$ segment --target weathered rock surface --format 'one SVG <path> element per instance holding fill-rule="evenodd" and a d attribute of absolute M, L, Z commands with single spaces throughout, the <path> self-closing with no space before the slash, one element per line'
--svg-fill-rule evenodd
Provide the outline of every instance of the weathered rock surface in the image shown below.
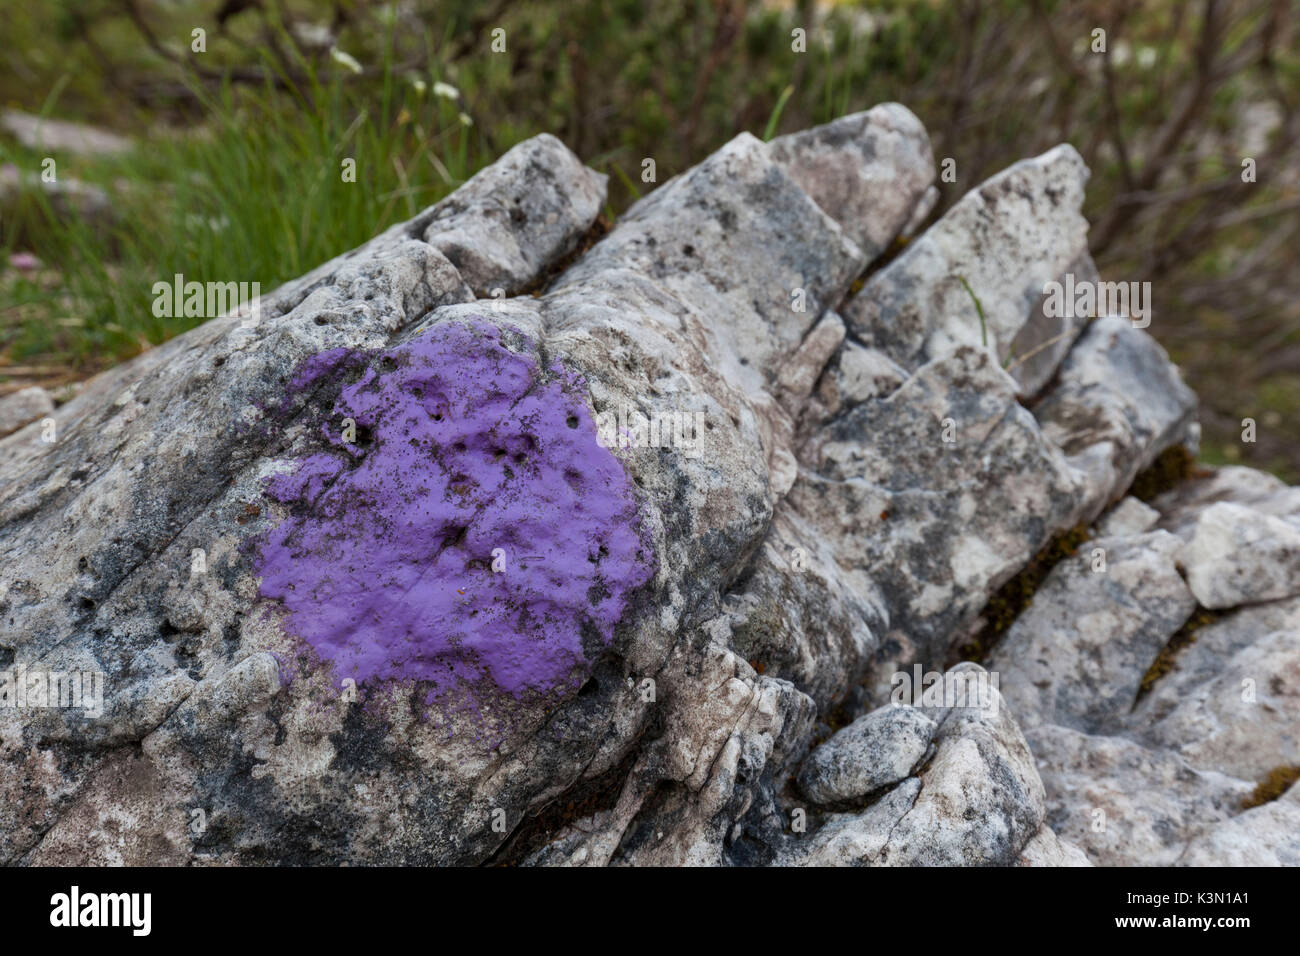
<path fill-rule="evenodd" d="M 933 190 L 934 164 L 928 134 L 914 115 L 900 104 L 883 104 L 868 111 L 845 116 L 823 126 L 777 138 L 768 145 L 768 152 L 827 214 L 836 220 L 869 259 L 877 257 L 916 217 L 926 216 L 939 196 Z"/>
<path fill-rule="evenodd" d="M 861 717 L 816 748 L 804 762 L 799 778 L 799 787 L 803 793 L 816 803 L 830 806 L 862 798 L 882 788 L 902 781 L 918 766 L 931 750 L 930 744 L 936 729 L 934 721 L 918 708 L 890 704 Z"/>
<path fill-rule="evenodd" d="M 799 452 L 805 472 L 790 493 L 790 505 L 820 528 L 833 529 L 838 563 L 863 575 L 888 612 L 888 639 L 915 647 L 922 660 L 944 660 L 952 637 L 974 622 L 994 589 L 1013 574 L 1059 530 L 1069 525 L 1078 505 L 1078 479 L 1056 447 L 1045 440 L 1031 414 L 1017 403 L 1015 383 L 983 349 L 963 346 L 924 365 L 890 393 L 840 408 L 827 424 L 810 435 Z"/>
<path fill-rule="evenodd" d="M 1044 283 L 1091 270 L 1080 207 L 1086 170 L 1068 145 L 1012 167 L 962 199 L 851 295 L 872 260 L 934 208 L 933 157 L 916 117 L 893 104 L 765 144 L 746 133 L 643 199 L 571 263 L 604 203 L 604 181 L 549 135 L 524 142 L 438 205 L 271 294 L 258 312 L 220 317 L 100 377 L 53 413 L 54 433 L 30 424 L 0 442 L 0 760 L 0 861 L 22 863 L 523 863 L 543 865 L 1061 865 L 1291 860 L 1291 796 L 1245 811 L 1255 782 L 1296 755 L 1297 633 L 1289 599 L 1245 582 L 1285 580 L 1285 533 L 1300 503 L 1281 483 L 1230 470 L 1185 482 L 1147 505 L 1125 496 L 1136 475 L 1172 445 L 1195 446 L 1194 398 L 1155 341 L 1120 317 L 1063 321 L 1044 307 Z M 1054 569 L 983 668 L 944 662 L 985 619 L 988 600 L 1064 530 L 1096 518 L 1104 573 L 1088 545 Z M 1250 606 L 1228 612 L 1176 653 L 1163 647 L 1197 609 L 1178 568 L 1212 560 Z M 1195 544 L 1206 511 L 1225 501 L 1260 514 L 1249 549 L 1210 554 Z M 80 707 L 34 703 L 50 674 L 88 676 Z M 892 700 L 901 673 L 936 678 L 906 704 Z"/>
<path fill-rule="evenodd" d="M 800 784 L 836 798 L 869 782 L 889 785 L 922 746 L 934 748 L 931 758 L 863 811 L 831 815 L 811 837 L 793 843 L 778 860 L 787 865 L 1011 865 L 1067 857 L 1077 863 L 1074 849 L 1053 843 L 1044 826 L 1044 791 L 1025 740 L 994 688 L 988 687 L 978 706 L 926 708 L 924 712 L 908 706 L 886 708 L 858 721 L 813 753 Z M 848 755 L 859 750 L 872 780 L 854 779 Z M 975 664 L 961 664 L 949 675 L 986 676 Z"/>
<path fill-rule="evenodd" d="M 1065 452 L 1071 465 L 1084 475 L 1084 489 L 1079 517 L 1090 521 L 1166 449 L 1178 443 L 1194 447 L 1200 436 L 1195 420 L 1196 401 L 1159 343 L 1124 319 L 1110 315 L 1093 321 L 1062 363 L 1056 383 L 1033 408 L 1045 437 Z"/>
<path fill-rule="evenodd" d="M 553 136 L 541 135 L 513 149 L 434 208 L 421 222 L 424 241 L 444 254 L 479 298 L 519 293 L 543 273 L 546 266 L 567 254 L 596 219 L 605 196 L 605 177 L 588 169 Z"/>
<path fill-rule="evenodd" d="M 1300 792 L 1293 787 L 1281 799 L 1252 809 L 1207 828 L 1190 841 L 1178 863 L 1187 866 L 1300 866 Z"/>
<path fill-rule="evenodd" d="M 1179 539 L 1160 530 L 1126 537 L 1093 539 L 1077 556 L 1059 562 L 992 654 L 989 666 L 1002 675 L 1004 695 L 1022 722 L 1048 722 L 1092 733 L 1116 728 L 1131 709 L 1143 677 L 1161 650 L 1196 609 L 1196 602 L 1174 565 Z"/>
<path fill-rule="evenodd" d="M 1138 534 L 1152 529 L 1161 519 L 1161 514 L 1137 498 L 1129 496 L 1123 499 L 1106 512 L 1094 525 L 1098 537 L 1116 537 Z"/>
<path fill-rule="evenodd" d="M 912 368 L 964 345 L 988 348 L 999 364 L 1012 356 L 1013 342 L 1022 345 L 1021 358 L 1031 349 L 1040 349 L 1034 360 L 1019 365 L 1016 372 L 1025 392 L 1031 395 L 1044 385 L 1085 320 L 1081 317 L 1060 322 L 1041 312 L 1045 284 L 1075 269 L 1090 276 L 1094 274 L 1086 247 L 1087 224 L 1080 212 L 1088 171 L 1075 149 L 1061 145 L 1038 157 L 1018 163 L 965 194 L 940 220 L 910 243 L 899 257 L 873 276 L 843 312 L 849 327 L 863 343 L 879 348 L 902 366 Z M 1032 315 L 1039 327 L 1019 338 Z"/>
<path fill-rule="evenodd" d="M 1202 606 L 1213 609 L 1220 609 L 1290 597 L 1300 593 L 1300 523 L 1273 516 L 1239 504 L 1222 502 L 1210 506 L 1200 514 L 1191 538 L 1181 551 L 1180 562 L 1185 569 L 1189 586 Z"/>
<path fill-rule="evenodd" d="M 1294 860 L 1299 843 L 1286 826 L 1295 813 L 1281 801 L 1251 807 L 1255 786 L 1278 770 L 1299 765 L 1300 605 L 1295 598 L 1246 604 L 1210 620 L 1177 569 L 1205 514 L 1244 511 L 1265 553 L 1282 543 L 1259 531 L 1264 516 L 1233 499 L 1272 502 L 1273 509 L 1286 512 L 1286 489 L 1276 479 L 1244 469 L 1224 469 L 1185 482 L 1147 507 L 1127 499 L 1097 522 L 1112 535 L 1087 542 L 1076 557 L 1059 563 L 994 652 L 990 667 L 1000 672 L 1004 694 L 1023 720 L 1047 793 L 1048 823 L 1102 865 L 1279 865 Z M 1229 550 L 1221 572 L 1230 579 L 1258 558 Z M 1274 534 L 1285 540 L 1292 527 L 1278 517 Z M 1097 551 L 1104 555 L 1106 571 L 1094 571 Z M 1149 528 L 1153 521 L 1175 531 Z"/>
<path fill-rule="evenodd" d="M 1128 724 L 1133 734 L 1149 745 L 1176 752 L 1194 766 L 1218 771 L 1250 781 L 1261 780 L 1275 767 L 1300 765 L 1300 603 L 1295 599 L 1239 609 L 1195 631 L 1195 641 L 1177 654 L 1175 667 L 1157 682 L 1134 710 Z"/>
<path fill-rule="evenodd" d="M 45 389 L 39 386 L 32 386 L 18 390 L 0 399 L 0 436 L 7 435 L 29 423 L 49 414 L 55 409 L 53 399 Z"/>
<path fill-rule="evenodd" d="M 1093 736 L 1055 725 L 1044 725 L 1030 731 L 1029 740 L 1046 790 L 1047 822 L 1060 837 L 1081 848 L 1095 865 L 1177 865 L 1192 834 L 1237 815 L 1252 788 L 1246 783 L 1212 771 L 1198 771 L 1176 755 L 1149 749 L 1122 736 Z"/>

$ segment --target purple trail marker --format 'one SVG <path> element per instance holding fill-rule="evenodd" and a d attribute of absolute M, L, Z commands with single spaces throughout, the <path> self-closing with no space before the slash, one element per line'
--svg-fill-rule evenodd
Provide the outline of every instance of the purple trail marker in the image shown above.
<path fill-rule="evenodd" d="M 549 692 L 580 679 L 591 656 L 609 644 L 632 594 L 652 578 L 657 563 L 643 531 L 633 486 L 622 464 L 600 444 L 584 398 L 585 383 L 556 363 L 544 373 L 533 356 L 508 349 L 500 329 L 482 320 L 436 325 L 413 340 L 375 354 L 333 349 L 304 362 L 289 389 L 312 389 L 326 376 L 362 373 L 343 389 L 322 428 L 329 448 L 300 459 L 294 472 L 269 478 L 264 493 L 288 508 L 288 516 L 258 543 L 254 562 L 262 596 L 283 603 L 287 628 L 333 665 L 336 686 L 350 676 L 359 684 L 408 679 L 433 683 L 429 701 L 456 687 L 491 685 L 517 698 L 527 691 Z M 340 437 L 345 417 L 356 423 L 355 445 Z"/>

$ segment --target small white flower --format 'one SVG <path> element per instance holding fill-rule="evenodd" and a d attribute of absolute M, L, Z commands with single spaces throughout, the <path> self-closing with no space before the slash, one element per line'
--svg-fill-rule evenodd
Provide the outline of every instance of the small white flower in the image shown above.
<path fill-rule="evenodd" d="M 336 46 L 330 49 L 330 57 L 334 62 L 356 74 L 361 74 L 363 71 L 361 64 L 352 56 L 340 50 Z"/>
<path fill-rule="evenodd" d="M 410 82 L 417 95 L 423 96 L 427 89 L 427 84 L 422 79 L 418 78 L 412 78 Z"/>
<path fill-rule="evenodd" d="M 291 25 L 291 32 L 301 45 L 316 50 L 328 48 L 334 39 L 328 26 L 312 23 L 302 22 Z"/>
<path fill-rule="evenodd" d="M 453 100 L 458 99 L 460 94 L 457 88 L 445 82 L 439 81 L 434 83 L 433 90 L 434 94 L 440 97 Z"/>
<path fill-rule="evenodd" d="M 467 113 L 461 112 L 458 117 L 461 124 L 464 126 L 468 127 L 473 125 L 473 120 Z"/>

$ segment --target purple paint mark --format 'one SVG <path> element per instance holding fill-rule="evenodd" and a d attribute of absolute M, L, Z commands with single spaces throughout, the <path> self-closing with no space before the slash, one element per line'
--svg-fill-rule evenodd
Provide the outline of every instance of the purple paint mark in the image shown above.
<path fill-rule="evenodd" d="M 268 479 L 264 493 L 289 508 L 289 516 L 261 541 L 255 562 L 262 596 L 284 603 L 288 628 L 334 665 L 335 683 L 413 679 L 433 683 L 430 701 L 461 684 L 477 685 L 485 678 L 510 695 L 550 691 L 579 679 L 589 658 L 608 644 L 632 594 L 654 575 L 655 555 L 643 535 L 631 482 L 619 461 L 601 444 L 583 398 L 584 382 L 556 364 L 543 376 L 534 357 L 510 351 L 496 326 L 479 321 L 435 326 L 417 339 L 377 354 L 332 350 L 306 360 L 289 387 L 292 393 L 315 387 L 323 377 L 362 370 L 358 380 L 344 387 L 322 431 L 332 449 L 301 458 L 295 471 Z M 356 422 L 357 442 L 349 445 L 339 436 L 345 417 Z M 494 549 L 503 549 L 505 571 L 493 571 Z"/>

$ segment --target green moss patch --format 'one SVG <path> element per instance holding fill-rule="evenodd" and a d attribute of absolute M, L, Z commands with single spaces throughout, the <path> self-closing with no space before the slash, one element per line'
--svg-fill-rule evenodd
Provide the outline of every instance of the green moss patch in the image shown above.
<path fill-rule="evenodd" d="M 1008 581 L 990 598 L 983 611 L 984 626 L 976 636 L 959 646 L 946 665 L 950 667 L 962 661 L 983 662 L 1015 620 L 1031 602 L 1034 595 L 1053 568 L 1064 559 L 1074 556 L 1090 536 L 1087 526 L 1080 524 L 1059 534 L 1047 545 L 1015 576 Z"/>
<path fill-rule="evenodd" d="M 1275 768 L 1258 784 L 1252 794 L 1242 800 L 1242 809 L 1250 809 L 1277 800 L 1300 778 L 1300 765 L 1284 765 Z"/>
<path fill-rule="evenodd" d="M 1185 446 L 1176 445 L 1163 451 L 1153 463 L 1136 477 L 1127 494 L 1147 503 L 1189 479 L 1207 477 L 1212 473 L 1199 465 L 1196 458 Z"/>
<path fill-rule="evenodd" d="M 1222 617 L 1224 612 L 1199 607 L 1184 624 L 1169 640 L 1159 653 L 1142 679 L 1134 706 L 1151 690 L 1157 680 L 1173 669 L 1178 654 L 1186 647 L 1194 643 L 1201 629 Z"/>

